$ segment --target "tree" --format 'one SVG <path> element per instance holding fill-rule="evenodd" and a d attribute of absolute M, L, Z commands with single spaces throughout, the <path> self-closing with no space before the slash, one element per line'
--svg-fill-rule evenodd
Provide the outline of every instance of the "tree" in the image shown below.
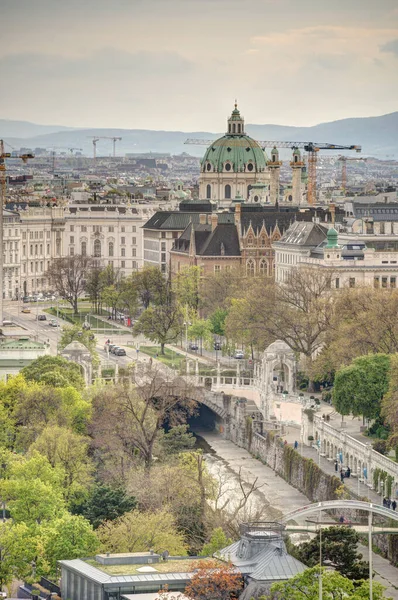
<path fill-rule="evenodd" d="M 101 298 L 103 287 L 104 287 L 101 278 L 102 269 L 98 266 L 94 266 L 87 274 L 86 284 L 85 289 L 88 295 L 91 302 L 93 308 L 96 313 L 100 312 L 102 303 Z"/>
<path fill-rule="evenodd" d="M 21 371 L 21 375 L 28 381 L 37 381 L 55 387 L 64 387 L 71 386 L 78 390 L 84 389 L 84 380 L 79 365 L 59 356 L 41 356 L 25 367 Z"/>
<path fill-rule="evenodd" d="M 80 255 L 75 255 L 54 259 L 47 270 L 46 275 L 54 288 L 60 296 L 68 301 L 77 315 L 78 311 L 78 300 L 85 290 L 86 286 L 86 278 L 91 269 L 95 267 L 95 263 L 93 259 L 89 257 Z"/>
<path fill-rule="evenodd" d="M 223 563 L 217 560 L 201 560 L 195 566 L 195 572 L 186 587 L 185 594 L 192 600 L 229 600 L 233 597 L 238 597 L 243 587 L 243 576 L 230 564 Z"/>
<path fill-rule="evenodd" d="M 327 373 L 333 373 L 343 366 L 349 365 L 356 357 L 373 353 L 393 354 L 398 352 L 398 322 L 396 318 L 398 310 L 398 289 L 374 289 L 367 286 L 362 288 L 347 288 L 340 290 L 334 299 L 334 308 L 330 313 L 330 321 L 327 338 L 325 344 L 314 365 L 318 377 L 322 378 Z"/>
<path fill-rule="evenodd" d="M 359 542 L 359 534 L 351 528 L 335 526 L 326 529 L 322 531 L 322 539 L 319 531 L 312 540 L 304 543 L 295 548 L 295 557 L 309 567 L 314 567 L 319 563 L 320 551 L 320 543 L 322 543 L 322 563 L 332 567 L 344 576 L 353 580 L 367 579 L 369 575 L 369 563 L 362 561 L 362 555 L 357 553 L 357 546 Z"/>
<path fill-rule="evenodd" d="M 158 267 L 144 266 L 144 268 L 132 276 L 138 297 L 146 310 L 151 304 L 160 305 L 165 302 L 168 295 L 168 285 L 163 275 Z"/>
<path fill-rule="evenodd" d="M 242 280 L 243 274 L 240 269 L 227 270 L 223 269 L 219 273 L 208 274 L 201 279 L 199 292 L 201 304 L 205 315 L 213 313 L 215 307 L 225 310 L 229 308 L 231 299 L 242 296 Z"/>
<path fill-rule="evenodd" d="M 212 332 L 216 335 L 221 336 L 225 336 L 225 322 L 228 315 L 228 310 L 218 307 L 214 312 L 209 315 L 209 320 L 211 324 Z"/>
<path fill-rule="evenodd" d="M 64 474 L 62 483 L 63 495 L 68 502 L 72 498 L 85 496 L 92 481 L 93 464 L 88 456 L 88 438 L 73 432 L 64 427 L 54 426 L 50 426 L 44 429 L 30 448 L 30 453 L 37 451 L 42 455 L 46 457 L 52 467 L 60 467 Z"/>
<path fill-rule="evenodd" d="M 50 574 L 55 576 L 57 572 L 57 561 L 75 559 L 93 555 L 97 550 L 99 546 L 99 540 L 90 523 L 83 517 L 67 513 L 54 520 L 44 527 L 41 533 L 44 547 L 44 555 L 50 567 Z"/>
<path fill-rule="evenodd" d="M 382 415 L 391 430 L 391 434 L 388 442 L 394 447 L 398 447 L 398 354 L 395 354 L 390 357 L 390 370 L 389 387 L 387 393 L 386 393 L 382 402 Z"/>
<path fill-rule="evenodd" d="M 52 468 L 46 458 L 37 453 L 33 453 L 29 458 L 18 456 L 6 461 L 7 467 L 6 479 L 0 480 L 0 497 L 6 502 L 12 518 L 15 523 L 24 523 L 29 526 L 37 525 L 50 520 L 61 514 L 65 511 L 65 505 L 61 490 L 64 474 L 61 468 Z"/>
<path fill-rule="evenodd" d="M 82 516 L 90 522 L 95 530 L 105 521 L 112 521 L 135 508 L 138 503 L 135 498 L 126 494 L 125 490 L 119 487 L 104 485 L 106 484 L 96 484 L 89 492 L 87 497 L 79 503 L 74 503 L 71 508 L 72 512 Z"/>
<path fill-rule="evenodd" d="M 187 555 L 187 550 L 182 535 L 178 532 L 171 513 L 164 509 L 154 512 L 140 512 L 136 510 L 126 513 L 114 521 L 106 522 L 97 529 L 98 536 L 105 551 L 118 553 L 148 551 L 152 548 L 156 553 L 161 553 L 166 550 L 172 555 Z"/>
<path fill-rule="evenodd" d="M 197 318 L 189 327 L 188 331 L 188 335 L 190 339 L 200 340 L 200 351 L 202 355 L 202 345 L 204 341 L 205 346 L 210 346 L 213 339 L 212 332 L 212 328 L 210 320 Z"/>
<path fill-rule="evenodd" d="M 94 396 L 93 405 L 92 433 L 98 446 L 113 452 L 117 448 L 130 458 L 141 456 L 148 470 L 152 465 L 154 448 L 159 438 L 162 427 L 166 424 L 173 426 L 183 423 L 196 409 L 196 403 L 192 396 L 192 390 L 183 379 L 166 380 L 158 373 L 151 370 L 151 379 L 147 378 L 146 382 L 133 388 L 122 385 L 102 389 Z"/>
<path fill-rule="evenodd" d="M 167 303 L 161 306 L 151 306 L 144 311 L 135 325 L 133 331 L 134 335 L 142 334 L 152 341 L 160 344 L 160 351 L 163 355 L 165 344 L 176 342 L 182 332 L 184 319 L 181 309 L 177 304 L 171 303 Z"/>
<path fill-rule="evenodd" d="M 319 581 L 320 567 L 314 567 L 285 581 L 271 585 L 271 597 L 280 600 L 318 600 L 319 596 Z M 323 600 L 366 600 L 369 596 L 369 581 L 355 582 L 344 577 L 339 573 L 335 571 L 329 571 L 322 568 L 322 596 Z M 379 583 L 373 580 L 373 600 L 381 600 L 385 597 L 383 592 L 385 588 Z"/>
<path fill-rule="evenodd" d="M 185 424 L 172 427 L 162 438 L 162 446 L 166 455 L 178 454 L 185 451 L 193 449 L 196 443 L 196 438 L 188 431 L 189 427 Z"/>
<path fill-rule="evenodd" d="M 0 523 L 0 589 L 11 584 L 14 578 L 21 579 L 25 579 L 31 574 L 32 570 L 31 563 L 37 555 L 37 549 L 38 541 L 28 526 L 24 523 L 13 523 L 9 521 L 5 523 Z"/>
<path fill-rule="evenodd" d="M 380 415 L 382 398 L 388 390 L 390 363 L 390 357 L 384 354 L 369 354 L 369 355 L 356 358 L 350 366 L 342 368 L 336 373 L 333 391 L 333 400 L 335 408 L 342 414 L 363 415 L 364 418 L 372 419 Z"/>
<path fill-rule="evenodd" d="M 220 526 L 212 531 L 212 533 L 209 542 L 204 545 L 201 552 L 201 556 L 212 556 L 224 548 L 225 548 L 233 543 L 232 539 L 227 537 Z"/>
<path fill-rule="evenodd" d="M 197 266 L 183 267 L 174 277 L 172 282 L 173 286 L 173 291 L 181 306 L 185 306 L 189 309 L 193 309 L 196 315 L 199 308 L 199 287 L 201 272 L 200 267 Z"/>

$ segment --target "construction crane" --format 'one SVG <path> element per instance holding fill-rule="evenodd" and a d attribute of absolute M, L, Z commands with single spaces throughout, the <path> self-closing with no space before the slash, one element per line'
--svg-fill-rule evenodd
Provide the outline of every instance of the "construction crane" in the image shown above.
<path fill-rule="evenodd" d="M 30 153 L 16 155 L 4 151 L 4 141 L 0 138 L 0 250 L 1 248 L 0 255 L 0 328 L 3 324 L 3 285 L 4 285 L 3 268 L 4 255 L 3 248 L 3 212 L 6 201 L 6 158 L 20 158 L 25 164 L 30 159 L 34 158 L 34 154 Z"/>
<path fill-rule="evenodd" d="M 345 193 L 346 192 L 347 182 L 347 161 L 361 161 L 366 162 L 368 158 L 358 157 L 353 157 L 339 156 L 337 160 L 341 162 L 342 168 L 341 180 L 342 182 L 342 189 Z"/>
<path fill-rule="evenodd" d="M 92 138 L 93 142 L 93 153 L 94 163 L 95 165 L 96 155 L 96 146 L 97 142 L 101 139 L 109 139 L 113 140 L 113 157 L 115 158 L 116 145 L 116 141 L 121 141 L 123 137 L 111 136 L 89 136 L 87 137 Z"/>
<path fill-rule="evenodd" d="M 357 152 L 361 152 L 361 145 L 344 145 L 325 143 L 304 142 L 290 141 L 258 141 L 257 142 L 264 151 L 267 148 L 288 148 L 293 150 L 298 149 L 304 149 L 308 154 L 308 184 L 307 197 L 308 203 L 312 205 L 316 203 L 316 176 L 317 154 L 320 150 L 354 150 Z M 210 146 L 217 140 L 193 139 L 186 139 L 185 144 L 205 145 Z"/>
<path fill-rule="evenodd" d="M 74 151 L 82 151 L 82 149 L 81 148 L 69 147 L 59 147 L 53 146 L 47 149 L 51 151 L 52 161 L 52 172 L 54 175 L 55 169 L 55 162 L 56 154 L 55 150 L 69 150 L 72 156 Z"/>

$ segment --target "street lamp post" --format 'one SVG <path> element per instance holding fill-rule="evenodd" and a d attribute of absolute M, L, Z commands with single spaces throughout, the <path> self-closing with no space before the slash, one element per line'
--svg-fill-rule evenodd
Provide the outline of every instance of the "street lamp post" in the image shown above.
<path fill-rule="evenodd" d="M 383 479 L 380 483 L 380 487 L 381 501 L 381 505 L 383 505 L 384 491 L 384 483 Z"/>
<path fill-rule="evenodd" d="M 319 545 L 320 549 L 319 551 L 320 557 L 319 555 L 320 562 L 319 583 L 319 600 L 322 600 L 323 595 L 323 591 L 322 570 L 322 512 L 320 509 L 319 513 L 320 535 L 320 541 Z"/>
<path fill-rule="evenodd" d="M 361 471 L 358 467 L 357 477 L 358 487 L 358 497 L 360 497 L 360 483 Z"/>
<path fill-rule="evenodd" d="M 187 358 L 188 350 L 188 328 L 191 324 L 190 322 L 186 321 L 185 323 L 184 321 L 185 331 L 185 342 L 186 356 Z"/>

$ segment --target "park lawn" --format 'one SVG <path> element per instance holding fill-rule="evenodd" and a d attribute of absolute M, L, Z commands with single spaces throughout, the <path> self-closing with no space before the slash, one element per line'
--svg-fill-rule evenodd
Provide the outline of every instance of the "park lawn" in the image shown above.
<path fill-rule="evenodd" d="M 79 315 L 74 315 L 72 308 L 63 306 L 58 308 L 58 314 L 59 318 L 63 318 L 71 323 L 78 323 L 82 324 L 87 320 L 90 324 L 92 330 L 98 332 L 96 333 L 112 334 L 118 331 L 118 334 L 130 333 L 131 332 L 119 329 L 106 320 L 99 319 L 94 315 L 90 313 L 90 306 L 79 306 Z M 43 311 L 54 316 L 57 316 L 57 308 L 53 306 L 48 308 Z"/>
<path fill-rule="evenodd" d="M 149 356 L 158 360 L 169 367 L 181 371 L 185 372 L 186 366 L 185 368 L 186 363 L 185 356 L 166 347 L 164 355 L 160 354 L 160 346 L 140 346 L 140 351 Z"/>

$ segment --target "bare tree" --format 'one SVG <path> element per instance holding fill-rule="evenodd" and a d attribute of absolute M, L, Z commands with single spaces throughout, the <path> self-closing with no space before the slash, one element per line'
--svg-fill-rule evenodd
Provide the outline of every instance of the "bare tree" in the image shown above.
<path fill-rule="evenodd" d="M 51 263 L 46 273 L 47 277 L 50 281 L 57 293 L 71 304 L 75 314 L 78 314 L 78 300 L 85 290 L 87 277 L 89 272 L 95 265 L 94 260 L 90 257 L 79 255 L 75 255 L 54 259 Z"/>
<path fill-rule="evenodd" d="M 195 392 L 182 378 L 167 379 L 153 368 L 150 373 L 140 381 L 136 379 L 133 387 L 127 384 L 104 388 L 97 393 L 93 400 L 93 407 L 92 432 L 97 446 L 112 454 L 115 450 L 115 445 L 128 459 L 133 460 L 138 454 L 144 462 L 146 469 L 152 467 L 154 449 L 164 425 L 172 426 L 183 423 L 196 409 Z"/>

